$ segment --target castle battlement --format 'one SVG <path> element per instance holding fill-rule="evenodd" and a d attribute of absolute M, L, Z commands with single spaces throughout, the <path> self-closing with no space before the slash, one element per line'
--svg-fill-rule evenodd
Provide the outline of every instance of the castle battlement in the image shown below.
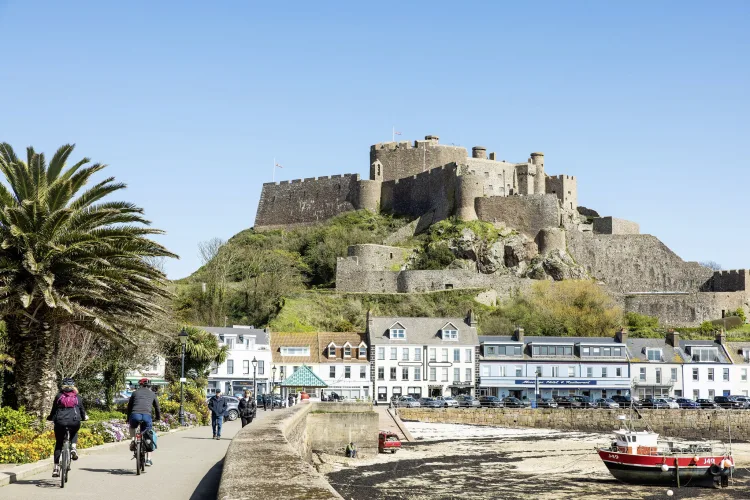
<path fill-rule="evenodd" d="M 547 178 L 559 180 L 576 180 L 576 178 L 575 176 L 563 175 L 557 175 L 553 176 L 547 176 Z"/>
<path fill-rule="evenodd" d="M 727 270 L 717 271 L 714 273 L 714 277 L 729 277 L 738 276 L 738 275 L 747 273 L 748 272 L 744 269 L 737 269 L 733 270 Z"/>
<path fill-rule="evenodd" d="M 290 184 L 294 184 L 308 182 L 312 182 L 322 180 L 330 180 L 337 179 L 348 180 L 352 178 L 357 181 L 361 180 L 360 179 L 360 174 L 336 174 L 338 175 L 325 176 L 313 177 L 300 179 L 286 180 L 281 181 L 277 182 L 271 182 L 263 183 L 263 186 L 276 186 Z"/>

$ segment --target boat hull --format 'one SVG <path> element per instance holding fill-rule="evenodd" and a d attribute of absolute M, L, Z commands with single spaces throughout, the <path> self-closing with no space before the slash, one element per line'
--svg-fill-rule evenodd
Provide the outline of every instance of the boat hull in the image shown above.
<path fill-rule="evenodd" d="M 733 461 L 730 457 L 716 456 L 703 456 L 693 457 L 671 457 L 655 455 L 638 455 L 622 453 L 599 448 L 598 453 L 612 475 L 622 482 L 633 484 L 656 485 L 676 485 L 678 474 L 680 486 L 707 486 L 712 485 L 723 476 L 727 476 L 733 468 Z M 663 470 L 665 464 L 667 470 Z"/>

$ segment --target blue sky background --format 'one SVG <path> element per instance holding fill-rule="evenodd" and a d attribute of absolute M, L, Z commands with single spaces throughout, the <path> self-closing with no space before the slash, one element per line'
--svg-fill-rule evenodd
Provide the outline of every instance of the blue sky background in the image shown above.
<path fill-rule="evenodd" d="M 685 260 L 716 260 L 726 269 L 750 266 L 747 192 L 750 185 L 748 150 L 750 103 L 750 2 L 573 2 L 217 2 L 41 2 L 0 0 L 0 41 L 5 59 L 0 67 L 0 138 L 22 151 L 29 144 L 50 154 L 62 143 L 76 142 L 77 154 L 112 165 L 106 172 L 129 185 L 124 197 L 143 206 L 156 227 L 168 231 L 161 241 L 182 258 L 167 265 L 170 278 L 182 278 L 198 268 L 197 242 L 217 236 L 225 239 L 253 224 L 261 183 L 271 181 L 273 157 L 284 166 L 276 180 L 353 172 L 368 175 L 369 144 L 390 140 L 394 124 L 406 141 L 439 134 L 442 143 L 485 146 L 509 161 L 523 161 L 531 151 L 544 151 L 547 174 L 567 173 L 578 177 L 579 204 L 640 223 L 642 232 L 656 235 Z"/>

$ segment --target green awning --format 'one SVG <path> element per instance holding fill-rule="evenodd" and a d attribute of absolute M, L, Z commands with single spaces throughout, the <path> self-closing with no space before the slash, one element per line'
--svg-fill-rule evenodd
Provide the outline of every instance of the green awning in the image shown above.
<path fill-rule="evenodd" d="M 314 374 L 308 366 L 302 365 L 299 369 L 281 383 L 281 387 L 323 388 L 328 386 L 324 381 Z"/>

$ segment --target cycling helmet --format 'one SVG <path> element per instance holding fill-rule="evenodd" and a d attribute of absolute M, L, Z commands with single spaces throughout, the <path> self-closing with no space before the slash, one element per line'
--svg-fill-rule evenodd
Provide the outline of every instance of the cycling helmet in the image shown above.
<path fill-rule="evenodd" d="M 146 387 L 150 386 L 150 380 L 147 378 L 143 378 L 138 381 L 139 386 Z"/>
<path fill-rule="evenodd" d="M 62 381 L 62 386 L 71 386 L 71 387 L 75 386 L 75 381 L 71 378 L 64 378 Z"/>

